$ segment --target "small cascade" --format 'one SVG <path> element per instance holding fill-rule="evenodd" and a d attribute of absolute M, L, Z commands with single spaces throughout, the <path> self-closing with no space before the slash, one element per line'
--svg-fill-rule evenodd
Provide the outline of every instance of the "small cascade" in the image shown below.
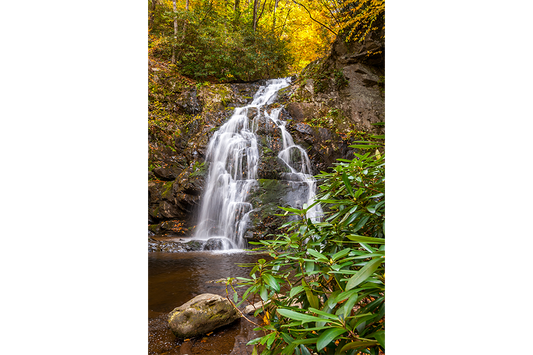
<path fill-rule="evenodd" d="M 302 182 L 308 185 L 306 206 L 310 206 L 315 200 L 316 194 L 316 180 L 311 173 L 311 163 L 305 150 L 301 147 L 295 144 L 291 136 L 285 129 L 286 122 L 278 119 L 281 108 L 272 110 L 268 116 L 281 131 L 283 143 L 283 149 L 279 152 L 278 156 L 285 164 L 289 168 L 290 173 L 284 173 L 284 178 L 294 184 L 298 182 Z M 316 204 L 307 211 L 306 217 L 312 219 L 310 220 L 317 223 L 323 212 L 320 204 Z"/>
<path fill-rule="evenodd" d="M 215 132 L 208 145 L 206 159 L 210 164 L 200 208 L 199 222 L 194 238 L 206 240 L 205 250 L 221 250 L 244 249 L 247 245 L 244 235 L 250 221 L 250 215 L 254 207 L 247 199 L 251 189 L 257 185 L 257 172 L 260 158 L 256 133 L 261 115 L 270 119 L 281 131 L 283 147 L 278 156 L 287 166 L 288 173 L 283 177 L 292 184 L 306 184 L 308 188 L 306 203 L 310 205 L 315 199 L 316 182 L 311 173 L 310 161 L 304 149 L 294 143 L 292 138 L 285 128 L 285 122 L 279 119 L 280 108 L 272 109 L 269 114 L 261 108 L 276 101 L 278 91 L 291 83 L 289 78 L 270 80 L 256 92 L 251 103 L 244 107 L 236 108 L 230 119 Z M 308 211 L 308 219 L 317 220 L 322 212 L 318 204 Z M 248 118 L 253 115 L 252 123 Z"/>

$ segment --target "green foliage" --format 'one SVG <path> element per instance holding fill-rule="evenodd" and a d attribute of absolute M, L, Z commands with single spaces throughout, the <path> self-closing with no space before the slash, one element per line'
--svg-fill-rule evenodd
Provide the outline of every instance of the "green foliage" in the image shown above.
<path fill-rule="evenodd" d="M 171 7 L 162 5 L 156 9 L 149 39 L 149 49 L 152 56 L 164 61 L 171 60 L 173 48 L 176 52 L 175 70 L 182 74 L 197 80 L 206 80 L 223 82 L 240 81 L 248 81 L 264 78 L 287 76 L 289 64 L 293 61 L 288 49 L 288 40 L 275 36 L 272 32 L 258 29 L 254 32 L 250 25 L 249 11 L 245 11 L 241 14 L 240 10 L 234 11 L 232 7 L 219 2 L 200 1 L 188 11 L 179 8 L 174 14 Z M 178 23 L 178 34 L 174 35 L 174 15 Z"/>
<path fill-rule="evenodd" d="M 339 160 L 332 172 L 323 172 L 317 177 L 323 181 L 320 187 L 319 201 L 326 209 L 324 221 L 314 223 L 305 216 L 311 206 L 306 206 L 302 209 L 284 208 L 285 214 L 293 216 L 293 220 L 281 227 L 289 229 L 274 240 L 258 242 L 260 250 L 268 252 L 271 260 L 261 259 L 253 266 L 249 278 L 239 278 L 238 287 L 248 287 L 239 305 L 245 301 L 253 302 L 257 296 L 263 303 L 265 325 L 259 327 L 265 335 L 248 343 L 266 345 L 262 354 L 355 354 L 358 350 L 375 355 L 384 350 L 385 272 L 385 207 L 384 184 L 385 157 L 379 151 L 383 145 L 374 142 L 362 141 L 351 147 L 369 151 L 365 153 L 356 153 L 353 160 Z"/>
<path fill-rule="evenodd" d="M 253 1 L 241 2 L 217 0 L 206 0 L 190 1 L 189 9 L 185 9 L 185 1 L 176 1 L 177 11 L 173 10 L 172 0 L 149 0 L 149 55 L 161 61 L 171 61 L 173 50 L 176 56 L 175 70 L 194 79 L 224 82 L 243 81 L 283 76 L 296 73 L 312 61 L 326 54 L 336 34 L 342 34 L 346 41 L 363 41 L 371 31 L 384 31 L 384 0 L 351 0 L 337 1 L 317 0 L 281 1 L 259 0 L 257 26 L 253 29 Z M 174 25 L 175 19 L 177 23 L 176 31 Z"/>
<path fill-rule="evenodd" d="M 188 176 L 193 177 L 206 174 L 207 168 L 205 162 L 200 163 L 197 161 L 195 161 L 193 167 L 193 172 Z"/>

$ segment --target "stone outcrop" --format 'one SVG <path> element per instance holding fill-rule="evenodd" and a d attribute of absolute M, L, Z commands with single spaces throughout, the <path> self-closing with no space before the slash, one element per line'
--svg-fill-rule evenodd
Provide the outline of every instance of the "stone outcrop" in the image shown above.
<path fill-rule="evenodd" d="M 384 44 L 383 33 L 374 32 L 362 43 L 347 42 L 341 35 L 333 44 L 330 53 L 322 59 L 312 63 L 293 79 L 293 85 L 279 91 L 278 101 L 268 106 L 266 111 L 284 105 L 279 117 L 287 122 L 286 127 L 296 143 L 306 150 L 314 168 L 313 174 L 330 169 L 338 158 L 351 159 L 356 150 L 349 147 L 353 141 L 368 139 L 369 135 L 384 135 Z M 231 116 L 233 109 L 250 103 L 255 92 L 264 82 L 233 84 L 212 84 L 204 86 L 182 88 L 169 78 L 167 85 L 171 92 L 169 100 L 165 101 L 166 111 L 190 117 L 185 125 L 150 125 L 149 142 L 149 229 L 155 236 L 189 236 L 194 233 L 195 217 L 199 204 L 208 167 L 206 152 L 209 140 L 215 131 Z M 245 235 L 247 240 L 258 240 L 279 233 L 278 227 L 287 220 L 273 215 L 282 212 L 277 206 L 303 207 L 296 202 L 291 206 L 285 197 L 295 193 L 295 186 L 286 175 L 288 167 L 276 156 L 283 144 L 280 130 L 270 120 L 262 119 L 257 122 L 258 145 L 260 156 L 257 184 L 250 193 L 250 198 L 255 210 L 249 215 L 253 225 Z M 177 251 L 186 250 L 184 246 L 153 244 L 148 250 L 157 251 L 170 250 Z M 160 71 L 155 71 L 160 82 L 165 80 Z M 218 241 L 207 244 L 209 249 Z M 251 120 L 255 113 L 249 112 Z M 164 98 L 157 96 L 158 101 Z"/>
<path fill-rule="evenodd" d="M 333 165 L 338 158 L 352 159 L 355 150 L 349 147 L 352 141 L 368 139 L 370 135 L 383 135 L 385 115 L 384 108 L 384 32 L 371 32 L 364 42 L 346 42 L 344 36 L 339 36 L 333 44 L 329 54 L 306 67 L 297 77 L 292 86 L 279 98 L 286 108 L 285 113 L 291 120 L 287 126 L 295 141 L 307 150 L 310 158 L 319 171 L 325 171 Z"/>
<path fill-rule="evenodd" d="M 215 130 L 231 115 L 233 108 L 245 105 L 251 101 L 261 82 L 241 84 L 215 84 L 196 86 L 181 82 L 158 63 L 152 61 L 148 63 L 150 77 L 157 85 L 158 90 L 150 90 L 150 114 L 148 139 L 149 143 L 149 176 L 148 191 L 149 198 L 148 215 L 149 229 L 155 236 L 190 236 L 196 223 L 194 218 L 203 190 L 207 166 L 205 162 L 207 145 Z M 179 248 L 166 246 L 165 249 L 179 250 Z"/>
<path fill-rule="evenodd" d="M 226 298 L 218 295 L 205 293 L 198 296 L 171 311 L 168 316 L 168 322 L 171 329 L 178 338 L 186 338 L 203 335 L 212 331 L 222 326 L 227 325 L 240 318 L 240 315 Z"/>
<path fill-rule="evenodd" d="M 148 245 L 148 252 L 158 252 L 175 253 L 195 251 L 200 251 L 204 250 L 205 241 L 199 240 L 184 240 L 180 241 L 158 240 L 154 239 L 149 236 Z"/>

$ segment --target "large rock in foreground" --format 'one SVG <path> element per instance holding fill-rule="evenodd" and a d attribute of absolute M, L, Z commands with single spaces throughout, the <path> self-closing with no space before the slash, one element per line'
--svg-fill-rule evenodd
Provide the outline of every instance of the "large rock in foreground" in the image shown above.
<path fill-rule="evenodd" d="M 169 325 L 175 335 L 180 338 L 185 338 L 202 335 L 212 331 L 222 326 L 228 325 L 240 317 L 237 312 L 226 298 L 218 295 L 206 293 L 197 296 L 181 306 L 176 308 L 169 313 L 168 318 Z"/>

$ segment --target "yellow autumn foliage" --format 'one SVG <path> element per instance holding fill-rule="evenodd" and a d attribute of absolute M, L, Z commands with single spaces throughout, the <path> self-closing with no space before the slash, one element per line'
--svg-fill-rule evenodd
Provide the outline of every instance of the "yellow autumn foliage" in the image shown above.
<path fill-rule="evenodd" d="M 311 62 L 326 54 L 337 34 L 343 33 L 347 41 L 363 41 L 371 31 L 380 31 L 384 29 L 385 6 L 385 0 L 237 0 L 189 0 L 188 13 L 196 11 L 200 17 L 197 23 L 201 26 L 206 23 L 201 20 L 215 14 L 223 24 L 224 31 L 235 31 L 239 26 L 252 27 L 254 3 L 257 3 L 257 24 L 255 31 L 283 40 L 287 43 L 287 47 L 293 58 L 289 68 L 290 73 L 298 72 Z M 173 28 L 170 22 L 173 16 L 173 0 L 156 0 L 157 10 L 160 15 L 158 24 L 166 21 L 166 34 L 159 26 L 158 33 L 150 33 L 150 48 L 159 48 L 170 45 Z M 186 8 L 186 0 L 176 0 L 176 12 L 183 14 Z M 184 31 L 185 27 L 181 21 L 178 27 L 179 32 Z M 226 41 L 231 41 L 232 36 L 226 36 Z M 154 10 L 149 5 L 150 15 Z M 178 37 L 179 41 L 186 37 Z"/>

